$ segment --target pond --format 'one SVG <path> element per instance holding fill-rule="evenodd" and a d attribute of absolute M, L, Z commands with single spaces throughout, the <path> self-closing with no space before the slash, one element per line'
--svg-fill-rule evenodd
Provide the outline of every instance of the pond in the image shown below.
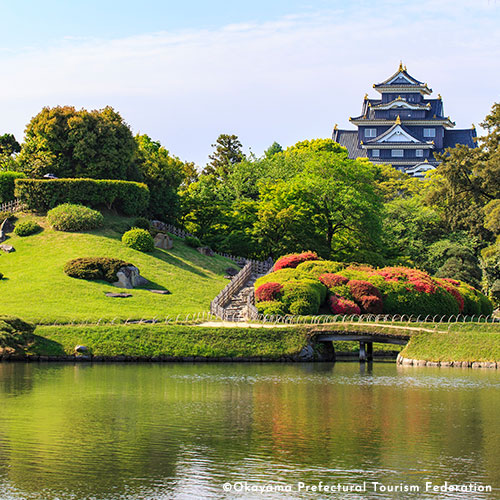
<path fill-rule="evenodd" d="M 185 498 L 496 498 L 500 497 L 500 371 L 396 366 L 395 362 L 367 364 L 341 362 L 292 364 L 274 363 L 70 364 L 0 363 L 0 499 L 85 498 L 111 499 L 124 498 L 160 499 Z"/>

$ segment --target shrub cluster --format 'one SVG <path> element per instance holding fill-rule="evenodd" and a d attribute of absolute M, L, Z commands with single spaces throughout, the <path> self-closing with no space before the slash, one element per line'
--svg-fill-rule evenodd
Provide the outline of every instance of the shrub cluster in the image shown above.
<path fill-rule="evenodd" d="M 365 313 L 374 314 L 441 315 L 452 316 L 460 313 L 467 315 L 492 314 L 493 304 L 480 292 L 471 286 L 458 280 L 433 278 L 428 274 L 420 270 L 403 267 L 391 267 L 376 269 L 368 265 L 348 265 L 337 262 L 316 260 L 300 260 L 313 252 L 290 255 L 276 261 L 282 265 L 279 269 L 257 280 L 255 286 L 256 290 L 268 283 L 270 290 L 279 285 L 283 285 L 278 294 L 270 294 L 256 293 L 258 310 L 278 311 L 280 303 L 286 314 L 316 314 L 328 295 L 327 305 L 333 314 L 354 314 Z"/>
<path fill-rule="evenodd" d="M 149 231 L 139 228 L 132 228 L 132 229 L 124 233 L 122 237 L 122 242 L 127 246 L 133 249 L 143 252 L 152 252 L 154 249 L 154 240 Z"/>
<path fill-rule="evenodd" d="M 195 248 L 197 248 L 202 246 L 200 240 L 196 237 L 192 236 L 188 236 L 184 239 L 184 243 L 190 247 Z"/>
<path fill-rule="evenodd" d="M 15 180 L 21 178 L 26 178 L 26 175 L 24 173 L 11 171 L 7 171 L 5 172 L 0 172 L 0 203 L 11 201 L 15 198 Z"/>
<path fill-rule="evenodd" d="M 135 182 L 116 180 L 70 179 L 16 179 L 15 184 L 15 196 L 23 202 L 30 210 L 44 212 L 63 203 L 83 204 L 92 207 L 104 207 L 116 209 L 126 215 L 137 215 L 145 212 L 149 203 L 149 190 L 145 184 Z"/>
<path fill-rule="evenodd" d="M 79 258 L 68 261 L 64 267 L 64 272 L 69 276 L 74 278 L 90 280 L 103 280 L 112 283 L 117 281 L 117 276 L 116 274 L 120 268 L 130 266 L 131 264 L 119 259 L 100 257 L 89 257 L 85 258 Z"/>
<path fill-rule="evenodd" d="M 98 211 L 92 209 L 82 205 L 75 205 L 67 203 L 58 206 L 54 208 L 47 213 L 47 220 L 52 227 L 57 230 L 62 231 L 74 232 L 95 229 L 101 227 L 104 221 L 102 214 Z"/>
<path fill-rule="evenodd" d="M 255 296 L 258 301 L 272 301 L 278 299 L 283 288 L 282 284 L 274 282 L 269 282 L 263 284 L 257 288 L 255 292 Z"/>
<path fill-rule="evenodd" d="M 23 237 L 28 236 L 34 234 L 38 232 L 42 229 L 40 225 L 36 222 L 32 220 L 21 222 L 17 224 L 14 229 L 14 233 L 19 236 Z"/>
<path fill-rule="evenodd" d="M 278 259 L 274 265 L 274 270 L 279 270 L 285 268 L 295 268 L 303 262 L 313 260 L 318 260 L 318 257 L 316 253 L 308 251 L 298 254 L 290 254 L 282 257 Z"/>

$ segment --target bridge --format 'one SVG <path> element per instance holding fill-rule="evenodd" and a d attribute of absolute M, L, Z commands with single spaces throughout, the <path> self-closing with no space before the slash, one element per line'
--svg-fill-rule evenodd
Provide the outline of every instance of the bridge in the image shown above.
<path fill-rule="evenodd" d="M 335 329 L 335 325 L 329 325 L 311 330 L 312 337 L 316 342 L 329 343 L 336 341 L 350 341 L 359 342 L 359 362 L 373 361 L 373 343 L 383 343 L 399 345 L 406 345 L 412 334 L 413 329 L 409 329 L 407 333 L 401 333 L 401 327 L 397 327 L 397 334 L 387 333 L 387 334 L 378 332 L 374 333 L 359 331 L 361 332 L 348 332 L 337 329 Z"/>

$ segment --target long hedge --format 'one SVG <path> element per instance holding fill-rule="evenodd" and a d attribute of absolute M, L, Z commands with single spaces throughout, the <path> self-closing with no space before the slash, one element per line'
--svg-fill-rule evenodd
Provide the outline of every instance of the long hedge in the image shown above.
<path fill-rule="evenodd" d="M 15 179 L 15 196 L 31 210 L 39 212 L 45 212 L 63 203 L 81 204 L 92 207 L 98 207 L 105 206 L 110 209 L 115 209 L 126 215 L 140 215 L 146 211 L 149 201 L 149 191 L 147 186 L 142 183 L 118 180 L 70 179 Z"/>
<path fill-rule="evenodd" d="M 8 202 L 14 199 L 15 180 L 19 178 L 26 178 L 26 175 L 24 173 L 12 171 L 7 171 L 5 172 L 0 172 L 0 203 Z"/>

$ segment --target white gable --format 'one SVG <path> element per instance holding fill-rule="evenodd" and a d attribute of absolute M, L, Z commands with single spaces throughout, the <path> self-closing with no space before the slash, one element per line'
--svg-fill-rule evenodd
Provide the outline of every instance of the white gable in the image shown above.
<path fill-rule="evenodd" d="M 424 177 L 427 172 L 431 170 L 434 170 L 435 168 L 434 166 L 428 163 L 424 162 L 413 166 L 413 167 L 408 168 L 406 171 L 407 174 L 412 175 L 416 177 Z"/>
<path fill-rule="evenodd" d="M 387 84 L 391 84 L 392 83 L 399 78 L 402 78 L 408 82 L 408 84 L 414 84 L 414 82 L 409 79 L 406 75 L 404 75 L 402 71 L 399 71 L 389 82 L 388 80 Z"/>
<path fill-rule="evenodd" d="M 422 141 L 420 141 L 404 131 L 400 125 L 397 125 L 389 134 L 383 137 L 377 141 L 378 143 L 391 142 L 409 142 L 418 143 Z"/>

